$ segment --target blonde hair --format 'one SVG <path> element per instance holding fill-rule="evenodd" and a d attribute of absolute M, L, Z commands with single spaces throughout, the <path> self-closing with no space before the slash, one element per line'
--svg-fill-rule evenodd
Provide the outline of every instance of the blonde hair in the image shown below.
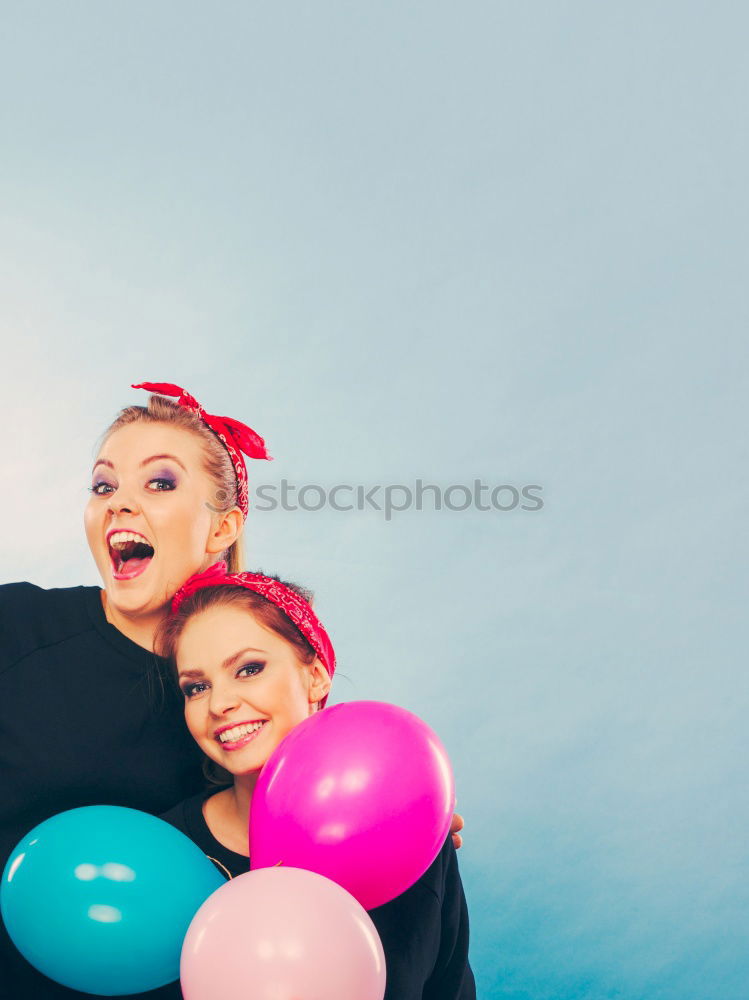
<path fill-rule="evenodd" d="M 122 409 L 103 435 L 102 444 L 118 429 L 136 423 L 164 423 L 184 429 L 199 437 L 203 446 L 204 468 L 215 484 L 215 510 L 225 512 L 237 505 L 237 483 L 235 469 L 227 450 L 218 438 L 195 413 L 162 396 L 150 395 L 147 406 L 134 405 Z M 243 571 L 244 556 L 241 532 L 236 541 L 220 556 L 226 560 L 229 574 Z"/>

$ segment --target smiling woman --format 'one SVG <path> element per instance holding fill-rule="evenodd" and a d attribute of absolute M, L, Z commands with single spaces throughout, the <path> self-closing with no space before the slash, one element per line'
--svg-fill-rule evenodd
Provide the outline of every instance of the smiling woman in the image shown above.
<path fill-rule="evenodd" d="M 228 788 L 197 793 L 162 816 L 192 838 L 229 879 L 249 870 L 248 822 L 261 769 L 291 730 L 325 706 L 336 664 L 331 639 L 300 588 L 258 573 L 225 574 L 220 563 L 186 583 L 173 599 L 173 613 L 158 630 L 157 645 L 172 667 L 184 699 L 185 718 L 192 737 L 206 756 L 226 771 Z M 386 1000 L 476 1000 L 475 982 L 468 958 L 468 913 L 453 843 L 449 834 L 429 869 L 401 895 L 368 911 L 382 941 L 386 962 Z M 351 798 L 373 794 L 366 777 Z M 176 984 L 162 994 L 176 999 L 181 995 Z M 249 980 L 243 984 L 249 996 L 259 984 Z M 276 983 L 266 982 L 264 994 L 269 996 Z"/>
<path fill-rule="evenodd" d="M 25 582 L 0 586 L 0 665 L 5 693 L 0 703 L 0 750 L 5 794 L 0 799 L 0 866 L 27 830 L 60 811 L 80 806 L 106 803 L 129 806 L 158 814 L 204 786 L 200 755 L 184 727 L 180 702 L 167 685 L 158 701 L 151 694 L 150 677 L 164 665 L 153 652 L 154 632 L 167 613 L 171 597 L 190 575 L 225 557 L 239 570 L 241 533 L 247 512 L 247 472 L 241 452 L 259 458 L 268 458 L 262 439 L 239 421 L 209 415 L 193 397 L 175 385 L 146 383 L 143 387 L 178 399 L 153 394 L 146 405 L 125 408 L 105 433 L 93 470 L 85 516 L 86 536 L 104 586 L 44 590 Z M 33 970 L 14 949 L 3 929 L 0 945 L 0 997 L 11 999 L 85 996 L 56 985 Z M 38 736 L 38 721 L 44 720 L 44 741 Z"/>
<path fill-rule="evenodd" d="M 146 407 L 128 406 L 106 431 L 93 470 L 85 516 L 86 536 L 105 587 L 75 587 L 46 590 L 25 582 L 0 585 L 0 669 L 4 691 L 0 703 L 0 766 L 4 779 L 0 803 L 0 867 L 27 831 L 59 812 L 80 806 L 106 804 L 127 806 L 158 814 L 205 787 L 201 755 L 184 725 L 181 697 L 165 684 L 162 697 L 154 700 L 149 679 L 166 665 L 153 653 L 155 632 L 168 613 L 170 600 L 188 578 L 226 557 L 232 569 L 241 569 L 239 543 L 248 508 L 247 470 L 241 453 L 257 458 L 269 458 L 263 440 L 243 423 L 207 413 L 188 392 L 170 384 L 145 384 L 141 387 L 172 397 L 152 396 Z M 26 964 L 2 928 L 0 935 L 0 999 L 7 1000 L 84 997 L 51 982 Z"/>

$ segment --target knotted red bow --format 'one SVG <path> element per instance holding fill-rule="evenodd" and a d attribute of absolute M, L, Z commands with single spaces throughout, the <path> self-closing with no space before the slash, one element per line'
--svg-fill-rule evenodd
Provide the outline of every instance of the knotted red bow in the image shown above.
<path fill-rule="evenodd" d="M 249 508 L 247 468 L 242 453 L 252 458 L 271 460 L 266 448 L 264 440 L 248 426 L 232 418 L 207 413 L 194 397 L 181 387 L 170 383 L 155 383 L 145 382 L 131 387 L 167 396 L 177 397 L 177 404 L 195 413 L 219 438 L 228 452 L 235 470 L 237 479 L 237 503 L 246 519 Z"/>

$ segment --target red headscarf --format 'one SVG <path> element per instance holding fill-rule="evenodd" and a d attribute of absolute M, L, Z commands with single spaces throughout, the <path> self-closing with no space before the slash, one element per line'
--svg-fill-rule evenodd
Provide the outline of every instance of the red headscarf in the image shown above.
<path fill-rule="evenodd" d="M 147 382 L 131 386 L 163 395 L 177 397 L 178 405 L 196 414 L 218 437 L 228 452 L 235 470 L 237 482 L 237 502 L 245 519 L 249 509 L 247 468 L 241 452 L 253 458 L 271 460 L 263 440 L 256 432 L 246 425 L 232 418 L 213 415 L 206 412 L 193 396 L 180 387 L 169 383 L 151 383 Z"/>
<path fill-rule="evenodd" d="M 335 653 L 327 632 L 309 603 L 302 596 L 280 582 L 262 574 L 249 572 L 228 574 L 226 562 L 219 561 L 203 572 L 190 577 L 176 593 L 172 599 L 171 612 L 176 613 L 184 600 L 200 589 L 213 586 L 238 586 L 255 592 L 274 604 L 295 624 L 312 646 L 332 679 L 335 669 Z M 323 708 L 327 697 L 320 702 Z"/>

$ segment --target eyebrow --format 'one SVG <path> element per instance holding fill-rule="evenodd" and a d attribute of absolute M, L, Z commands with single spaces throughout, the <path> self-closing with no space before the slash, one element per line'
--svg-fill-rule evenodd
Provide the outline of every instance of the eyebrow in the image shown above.
<path fill-rule="evenodd" d="M 187 470 L 182 462 L 174 455 L 166 453 L 151 456 L 140 463 L 139 468 L 143 467 L 154 461 L 158 460 L 169 459 L 175 461 L 186 473 Z M 114 466 L 111 461 L 104 459 L 100 459 L 93 465 L 92 473 L 98 465 L 104 465 L 114 470 Z"/>
<path fill-rule="evenodd" d="M 248 647 L 237 652 L 226 658 L 221 665 L 222 669 L 229 669 L 233 666 L 248 653 L 259 653 L 262 655 L 267 655 L 266 651 L 258 649 L 252 647 Z M 197 669 L 191 669 L 187 670 L 182 670 L 178 672 L 178 679 L 201 677 L 204 675 L 204 671 Z"/>

